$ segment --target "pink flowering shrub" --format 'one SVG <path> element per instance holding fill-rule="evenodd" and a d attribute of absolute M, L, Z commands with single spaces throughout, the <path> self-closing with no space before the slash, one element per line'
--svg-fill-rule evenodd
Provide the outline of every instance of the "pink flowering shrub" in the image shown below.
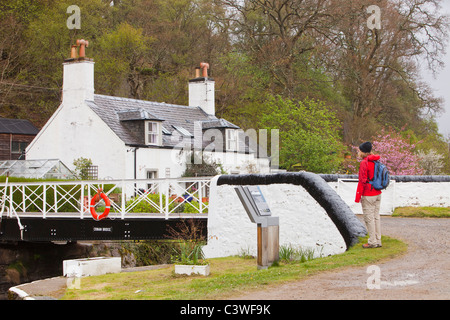
<path fill-rule="evenodd" d="M 373 147 L 372 152 L 381 156 L 380 161 L 388 167 L 391 175 L 420 175 L 424 174 L 424 170 L 420 164 L 420 158 L 414 153 L 416 145 L 409 142 L 407 138 L 402 137 L 401 132 L 399 133 L 382 129 L 378 135 L 372 138 Z M 360 159 L 356 162 L 354 159 L 344 161 L 343 168 L 344 173 L 357 174 L 359 170 L 359 165 Z M 352 154 L 357 155 L 358 146 L 352 146 Z"/>
<path fill-rule="evenodd" d="M 380 161 L 388 167 L 391 175 L 420 175 L 424 173 L 424 169 L 420 166 L 419 161 L 420 160 L 414 152 L 416 145 L 409 142 L 407 138 L 403 138 L 401 134 L 393 131 L 388 132 L 383 129 L 377 136 L 373 138 L 373 153 L 381 156 Z"/>

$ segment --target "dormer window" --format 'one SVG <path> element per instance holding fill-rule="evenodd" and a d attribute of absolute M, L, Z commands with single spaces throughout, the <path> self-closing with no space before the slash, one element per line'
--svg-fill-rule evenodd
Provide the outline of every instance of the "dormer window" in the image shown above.
<path fill-rule="evenodd" d="M 146 121 L 145 124 L 145 144 L 148 145 L 161 145 L 161 124 L 158 122 L 150 121 Z"/>
<path fill-rule="evenodd" d="M 233 129 L 226 129 L 225 132 L 225 136 L 226 142 L 225 140 L 226 151 L 237 151 L 237 130 Z"/>

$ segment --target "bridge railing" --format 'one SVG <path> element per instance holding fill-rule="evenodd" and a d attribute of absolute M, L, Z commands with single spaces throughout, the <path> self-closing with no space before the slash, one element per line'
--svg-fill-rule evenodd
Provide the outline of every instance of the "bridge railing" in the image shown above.
<path fill-rule="evenodd" d="M 207 213 L 209 208 L 209 201 L 210 177 L 203 178 L 193 178 L 134 180 L 84 180 L 76 181 L 12 182 L 0 183 L 0 214 L 12 217 L 16 215 L 49 218 L 79 217 L 80 219 L 92 217 L 90 212 L 92 203 L 97 214 L 101 214 L 106 208 L 104 201 L 97 202 L 97 194 L 104 193 L 110 202 L 110 211 L 107 217 L 124 219 L 128 217 L 163 217 L 167 219 L 186 215 L 193 216 Z"/>

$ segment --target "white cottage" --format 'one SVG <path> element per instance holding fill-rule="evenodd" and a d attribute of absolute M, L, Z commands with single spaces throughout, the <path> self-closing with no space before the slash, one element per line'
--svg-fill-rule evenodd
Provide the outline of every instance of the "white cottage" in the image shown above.
<path fill-rule="evenodd" d="M 58 159 L 72 169 L 74 159 L 82 157 L 91 159 L 94 166 L 98 166 L 98 178 L 133 179 L 180 177 L 185 170 L 189 152 L 195 151 L 207 158 L 221 164 L 223 169 L 229 173 L 246 173 L 250 170 L 254 172 L 269 173 L 270 159 L 257 149 L 261 149 L 251 139 L 249 140 L 240 128 L 224 119 L 220 119 L 215 116 L 214 99 L 214 80 L 207 75 L 208 64 L 204 63 L 196 71 L 196 77 L 189 81 L 189 106 L 178 105 L 102 95 L 94 94 L 94 61 L 84 56 L 85 41 L 77 41 L 80 45 L 80 54 L 78 58 L 73 46 L 71 57 L 64 62 L 62 103 L 26 150 L 27 159 Z M 200 76 L 200 68 L 203 72 Z"/>

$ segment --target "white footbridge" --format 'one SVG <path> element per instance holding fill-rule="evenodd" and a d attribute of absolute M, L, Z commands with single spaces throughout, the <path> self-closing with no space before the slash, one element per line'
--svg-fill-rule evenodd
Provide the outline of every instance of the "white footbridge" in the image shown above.
<path fill-rule="evenodd" d="M 56 181 L 22 182 L 8 182 L 0 183 L 0 240 L 27 240 L 32 241 L 106 239 L 158 239 L 167 237 L 168 228 L 172 228 L 181 221 L 194 220 L 205 225 L 209 206 L 210 177 L 191 178 L 136 180 L 94 180 Z"/>

